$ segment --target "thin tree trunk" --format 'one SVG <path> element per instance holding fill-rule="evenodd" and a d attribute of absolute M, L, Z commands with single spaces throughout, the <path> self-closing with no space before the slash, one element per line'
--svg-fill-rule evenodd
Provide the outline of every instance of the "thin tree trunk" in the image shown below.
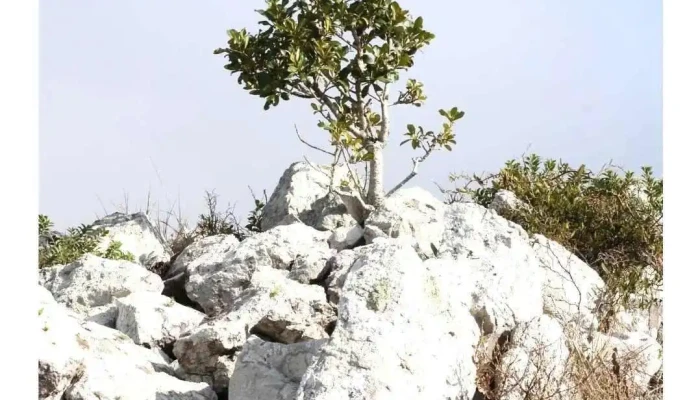
<path fill-rule="evenodd" d="M 384 143 L 380 142 L 373 143 L 373 150 L 374 158 L 369 163 L 369 178 L 368 199 L 368 203 L 373 206 L 379 208 L 383 207 L 385 197 L 383 181 L 383 172 L 384 168 L 383 161 L 383 151 Z"/>

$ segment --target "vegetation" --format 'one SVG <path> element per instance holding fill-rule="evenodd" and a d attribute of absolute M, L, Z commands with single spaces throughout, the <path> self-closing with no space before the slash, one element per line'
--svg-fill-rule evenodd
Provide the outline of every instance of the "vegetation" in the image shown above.
<path fill-rule="evenodd" d="M 628 304 L 632 300 L 643 303 L 655 301 L 654 291 L 662 281 L 663 273 L 663 180 L 654 177 L 651 168 L 643 167 L 641 176 L 607 165 L 599 172 L 595 173 L 585 167 L 572 168 L 569 164 L 551 159 L 544 161 L 535 154 L 508 162 L 498 173 L 484 177 L 459 175 L 451 175 L 451 181 L 460 183 L 459 189 L 450 192 L 451 201 L 459 201 L 461 195 L 468 195 L 477 203 L 486 206 L 490 204 L 498 190 L 512 191 L 526 206 L 501 210 L 503 216 L 519 224 L 531 234 L 539 233 L 562 244 L 597 270 L 607 283 L 612 301 Z"/>
<path fill-rule="evenodd" d="M 242 225 L 235 216 L 233 208 L 229 206 L 221 212 L 218 208 L 218 195 L 214 192 L 206 192 L 205 199 L 207 209 L 204 214 L 200 214 L 195 233 L 196 236 L 203 237 L 224 234 L 234 234 L 240 241 L 261 231 L 260 225 L 262 210 L 267 201 L 267 196 L 264 192 L 264 199 L 258 199 L 251 190 L 254 202 L 254 209 L 250 212 L 245 226 Z"/>
<path fill-rule="evenodd" d="M 100 257 L 110 259 L 134 261 L 134 256 L 130 253 L 121 250 L 121 243 L 112 240 L 104 251 L 100 251 L 98 248 L 103 239 L 109 232 L 105 229 L 97 229 L 84 225 L 68 229 L 66 235 L 61 235 L 51 232 L 52 222 L 46 215 L 38 215 L 38 228 L 39 240 L 44 242 L 39 248 L 39 269 L 59 264 L 69 264 L 85 254 L 90 253 Z"/>
<path fill-rule="evenodd" d="M 385 198 L 382 153 L 390 137 L 390 107 L 400 105 L 421 106 L 426 99 L 421 82 L 411 79 L 392 99 L 392 86 L 399 80 L 399 72 L 413 67 L 415 53 L 430 43 L 435 36 L 423 28 L 423 17 L 414 18 L 394 0 L 306 0 L 302 1 L 280 0 L 266 0 L 267 8 L 257 12 L 265 18 L 259 24 L 261 28 L 256 34 L 250 34 L 244 29 L 228 31 L 228 47 L 215 50 L 214 54 L 223 54 L 229 59 L 224 68 L 238 75 L 238 82 L 251 94 L 265 99 L 264 108 L 268 109 L 293 97 L 309 100 L 314 113 L 320 116 L 319 127 L 328 132 L 333 151 L 320 150 L 333 156 L 335 166 L 338 162 L 369 164 L 364 183 L 352 182 L 370 205 L 381 206 Z M 445 120 L 439 133 L 409 124 L 402 144 L 408 143 L 423 154 L 413 159 L 414 167 L 410 174 L 386 195 L 392 193 L 416 175 L 420 164 L 433 152 L 443 148 L 449 151 L 455 143 L 453 124 L 465 114 L 456 108 L 439 111 Z"/>

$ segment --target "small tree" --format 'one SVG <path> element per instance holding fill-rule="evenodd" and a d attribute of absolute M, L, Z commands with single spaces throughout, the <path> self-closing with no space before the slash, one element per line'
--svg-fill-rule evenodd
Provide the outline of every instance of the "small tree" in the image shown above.
<path fill-rule="evenodd" d="M 267 0 L 267 9 L 257 11 L 264 17 L 258 34 L 250 34 L 245 29 L 228 31 L 228 48 L 215 50 L 214 54 L 225 54 L 230 62 L 224 67 L 233 74 L 239 73 L 238 81 L 250 94 L 265 98 L 265 110 L 293 97 L 310 100 L 313 111 L 321 117 L 318 126 L 330 133 L 335 164 L 342 158 L 348 163 L 369 162 L 369 182 L 366 192 L 356 184 L 368 203 L 374 206 L 382 206 L 385 196 L 383 181 L 383 152 L 390 135 L 390 107 L 398 105 L 420 106 L 426 99 L 422 84 L 410 78 L 404 90 L 390 100 L 392 86 L 399 78 L 399 71 L 413 67 L 415 53 L 429 43 L 435 35 L 423 29 L 422 17 L 414 19 L 394 0 Z M 413 159 L 414 167 L 410 174 L 388 193 L 388 196 L 416 175 L 420 164 L 434 151 L 443 148 L 450 150 L 455 141 L 452 125 L 465 114 L 454 108 L 439 113 L 446 119 L 438 133 L 408 124 L 405 141 L 423 154 Z"/>

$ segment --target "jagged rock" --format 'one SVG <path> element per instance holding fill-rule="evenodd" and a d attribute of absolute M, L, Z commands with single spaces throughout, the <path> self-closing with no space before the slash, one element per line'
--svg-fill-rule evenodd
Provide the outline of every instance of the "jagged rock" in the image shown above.
<path fill-rule="evenodd" d="M 364 229 L 358 225 L 353 226 L 343 227 L 336 229 L 329 239 L 329 244 L 331 248 L 339 251 L 342 250 L 351 248 L 358 244 L 364 238 Z"/>
<path fill-rule="evenodd" d="M 190 373 L 180 366 L 177 360 L 171 364 L 171 368 L 175 371 L 175 375 L 180 379 L 192 382 L 203 382 L 209 385 L 217 394 L 228 393 L 229 381 L 233 373 L 235 365 L 235 357 L 231 355 L 224 355 L 219 357 L 218 357 L 211 372 L 198 374 L 196 373 Z"/>
<path fill-rule="evenodd" d="M 323 289 L 318 286 L 304 285 L 286 278 L 282 271 L 271 269 L 259 271 L 250 283 L 250 287 L 241 293 L 237 302 L 233 304 L 230 312 L 204 323 L 187 335 L 175 342 L 174 351 L 181 367 L 189 373 L 204 375 L 215 371 L 216 362 L 220 356 L 234 353 L 243 345 L 250 334 L 262 335 L 271 340 L 284 343 L 294 343 L 307 340 L 328 338 L 326 331 L 336 318 L 331 307 L 326 301 Z"/>
<path fill-rule="evenodd" d="M 506 190 L 500 190 L 496 192 L 492 201 L 489 205 L 489 208 L 495 211 L 500 214 L 505 211 L 513 211 L 522 208 L 528 208 L 527 204 L 517 198 L 517 197 L 513 192 Z"/>
<path fill-rule="evenodd" d="M 445 226 L 443 218 L 445 211 L 445 204 L 438 200 L 428 192 L 418 187 L 402 189 L 386 199 L 384 207 L 371 213 L 365 222 L 365 226 L 371 226 L 377 228 L 389 237 L 407 239 L 413 242 L 417 252 L 424 258 L 435 257 L 432 247 L 439 243 L 444 231 Z M 379 234 L 371 231 L 366 233 L 365 238 L 367 243 L 372 243 Z"/>
<path fill-rule="evenodd" d="M 41 327 L 39 334 L 39 398 L 55 400 L 85 400 L 98 398 L 112 400 L 137 400 L 148 398 L 171 400 L 181 399 L 216 400 L 215 394 L 207 385 L 184 382 L 156 370 L 168 368 L 165 360 L 149 350 L 136 345 L 125 335 L 117 331 L 89 322 L 82 322 L 61 305 L 55 302 L 48 291 L 40 290 L 39 322 Z"/>
<path fill-rule="evenodd" d="M 288 278 L 306 284 L 318 281 L 323 273 L 328 260 L 335 254 L 335 250 L 321 248 L 320 248 L 312 252 L 298 256 L 293 262 L 289 271 Z"/>
<path fill-rule="evenodd" d="M 91 317 L 104 311 L 104 308 L 90 312 L 93 307 L 108 306 L 115 298 L 127 296 L 132 293 L 145 292 L 160 293 L 164 287 L 160 278 L 137 264 L 126 261 L 103 259 L 90 254 L 86 254 L 71 264 L 55 266 L 41 269 L 39 273 L 39 283 L 50 291 L 57 301 L 82 315 Z"/>
<path fill-rule="evenodd" d="M 197 275 L 199 271 L 210 271 L 223 261 L 228 253 L 233 251 L 239 245 L 239 240 L 233 235 L 216 235 L 202 238 L 187 246 L 177 257 L 164 277 L 164 289 L 162 294 L 175 299 L 178 303 L 195 308 L 201 308 L 187 294 L 186 286 L 189 280 L 191 274 Z"/>
<path fill-rule="evenodd" d="M 332 338 L 320 351 L 318 358 L 307 371 L 301 381 L 297 399 L 308 400 L 359 398 L 395 399 L 440 399 L 455 398 L 462 393 L 470 398 L 474 391 L 475 367 L 471 358 L 479 336 L 477 327 L 467 308 L 453 306 L 469 301 L 469 295 L 450 290 L 453 278 L 446 273 L 452 269 L 430 268 L 423 264 L 413 248 L 404 242 L 393 240 L 370 245 L 371 250 L 355 262 L 345 282 L 338 307 L 338 321 Z"/>
<path fill-rule="evenodd" d="M 166 241 L 145 213 L 140 212 L 134 214 L 114 213 L 94 222 L 91 227 L 98 229 L 102 228 L 107 229 L 109 233 L 101 242 L 97 249 L 104 251 L 111 241 L 117 241 L 121 243 L 121 250 L 133 254 L 137 262 L 149 269 L 159 262 L 167 263 L 173 255 Z"/>
<path fill-rule="evenodd" d="M 146 344 L 151 347 L 162 346 L 173 342 L 183 334 L 197 327 L 205 317 L 205 314 L 179 304 L 172 299 L 155 293 L 136 293 L 115 300 L 118 310 L 118 316 L 116 320 L 116 329 L 126 334 L 137 344 L 142 345 Z"/>
<path fill-rule="evenodd" d="M 544 278 L 543 291 L 544 311 L 564 325 L 568 324 L 582 314 L 592 315 L 605 284 L 596 271 L 561 245 L 540 235 L 534 235 L 531 242 L 539 260 Z"/>
<path fill-rule="evenodd" d="M 317 356 L 319 349 L 328 341 L 324 339 L 292 344 L 283 344 L 267 342 L 256 336 L 251 336 L 246 342 L 238 356 L 229 387 L 229 399 L 264 400 L 295 400 L 299 384 L 304 374 Z"/>
<path fill-rule="evenodd" d="M 605 360 L 607 366 L 612 371 L 619 367 L 619 377 L 629 383 L 637 392 L 642 393 L 646 392 L 650 381 L 662 366 L 662 346 L 655 339 L 648 335 L 640 332 L 603 334 L 595 332 L 590 347 L 590 353 Z"/>
<path fill-rule="evenodd" d="M 189 298 L 200 305 L 209 316 L 227 311 L 249 285 L 251 280 L 258 271 L 265 269 L 278 269 L 287 273 L 292 269 L 296 259 L 305 256 L 307 263 L 306 268 L 310 271 L 322 271 L 328 252 L 327 240 L 331 232 L 321 232 L 302 224 L 297 224 L 281 226 L 248 238 L 225 256 L 223 261 L 211 264 L 207 263 L 189 269 L 189 280 L 185 286 Z M 320 265 L 309 265 L 311 260 L 316 260 Z M 309 271 L 309 276 L 314 274 Z"/>
<path fill-rule="evenodd" d="M 499 216 L 493 211 L 472 203 L 456 203 L 447 207 L 445 214 L 445 229 L 440 245 L 435 247 L 439 258 L 447 260 L 451 259 L 471 272 L 472 292 L 473 300 L 470 309 L 485 333 L 495 332 L 500 333 L 541 315 L 543 311 L 542 288 L 542 274 L 537 257 L 529 243 L 527 233 L 519 226 Z"/>
<path fill-rule="evenodd" d="M 221 234 L 200 238 L 185 248 L 177 257 L 164 277 L 165 281 L 186 272 L 189 269 L 196 269 L 198 265 L 208 265 L 222 261 L 224 255 L 233 250 L 241 243 L 234 235 Z"/>
<path fill-rule="evenodd" d="M 85 320 L 104 326 L 109 328 L 116 329 L 116 323 L 118 312 L 116 302 L 112 301 L 111 303 L 103 306 L 99 306 L 91 308 L 86 312 Z"/>
<path fill-rule="evenodd" d="M 499 367 L 504 376 L 499 392 L 503 395 L 502 400 L 524 400 L 534 395 L 538 398 L 554 398 L 566 388 L 568 384 L 565 373 L 569 356 L 563 328 L 557 321 L 547 315 L 543 315 L 526 323 L 520 324 L 510 332 L 510 337 L 505 349 L 496 349 L 503 351 Z"/>
<path fill-rule="evenodd" d="M 261 221 L 261 230 L 266 231 L 278 226 L 300 222 L 321 230 L 331 230 L 343 226 L 351 226 L 357 223 L 353 217 L 349 214 L 343 201 L 336 195 L 332 193 L 330 189 L 339 187 L 343 179 L 347 180 L 350 172 L 347 167 L 337 166 L 333 176 L 334 180 L 331 184 L 331 167 L 321 166 L 307 162 L 295 162 L 285 171 L 272 195 L 262 210 Z"/>

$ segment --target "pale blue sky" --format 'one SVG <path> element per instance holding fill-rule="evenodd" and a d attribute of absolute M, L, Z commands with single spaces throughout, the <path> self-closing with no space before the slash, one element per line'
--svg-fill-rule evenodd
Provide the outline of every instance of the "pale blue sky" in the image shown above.
<path fill-rule="evenodd" d="M 129 192 L 131 207 L 144 206 L 149 189 L 163 208 L 179 199 L 184 213 L 193 221 L 202 210 L 204 190 L 215 188 L 222 202 L 237 203 L 238 214 L 243 215 L 253 206 L 247 187 L 271 193 L 285 167 L 306 155 L 317 162 L 326 160 L 297 141 L 293 127 L 295 122 L 310 141 L 323 144 L 327 138 L 317 129 L 308 104 L 299 99 L 264 113 L 261 99 L 248 95 L 223 68 L 224 58 L 211 54 L 214 48 L 225 46 L 227 28 L 254 27 L 264 0 L 185 0 L 113 1 L 66 0 L 40 2 L 40 211 L 51 216 L 59 228 L 92 221 L 104 204 L 110 212 Z M 426 27 L 437 35 L 433 43 L 417 57 L 416 67 L 404 76 L 423 80 L 429 100 L 424 108 L 406 108 L 395 114 L 392 123 L 394 134 L 388 155 L 387 187 L 401 179 L 409 171 L 411 151 L 397 146 L 407 123 L 435 126 L 440 120 L 436 109 L 457 106 L 467 113 L 456 128 L 458 144 L 452 153 L 438 153 L 428 160 L 413 183 L 434 191 L 433 180 L 445 185 L 450 171 L 494 171 L 507 160 L 523 153 L 527 148 L 542 155 L 597 167 L 610 160 L 629 168 L 650 165 L 661 174 L 662 53 L 661 0 L 492 0 L 488 1 L 406 0 L 399 2 L 415 15 L 423 15 Z"/>

